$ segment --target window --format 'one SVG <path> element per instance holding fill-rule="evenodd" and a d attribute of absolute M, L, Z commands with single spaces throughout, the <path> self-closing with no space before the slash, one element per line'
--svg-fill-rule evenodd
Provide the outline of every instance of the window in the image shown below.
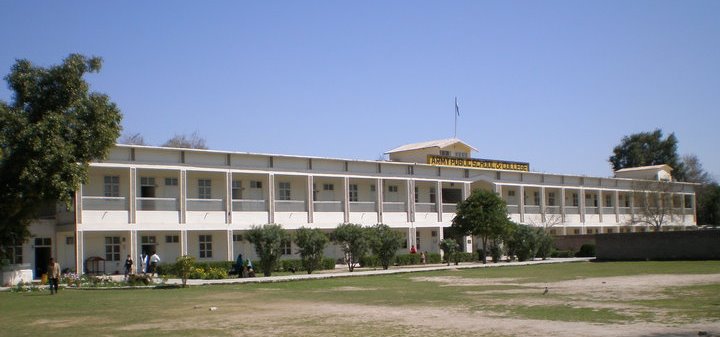
<path fill-rule="evenodd" d="M 334 191 L 334 184 L 323 184 L 323 190 L 326 191 Z"/>
<path fill-rule="evenodd" d="M 119 176 L 105 176 L 104 179 L 104 196 L 107 197 L 119 197 Z"/>
<path fill-rule="evenodd" d="M 534 192 L 533 193 L 533 197 L 534 205 L 540 205 L 540 193 L 536 191 Z"/>
<path fill-rule="evenodd" d="M 357 202 L 358 200 L 358 185 L 356 184 L 350 184 L 348 194 L 349 192 L 349 201 L 353 202 Z"/>
<path fill-rule="evenodd" d="M 258 181 L 250 181 L 250 188 L 253 189 L 261 189 L 262 187 L 262 182 Z"/>
<path fill-rule="evenodd" d="M 555 206 L 555 193 L 553 192 L 549 192 L 548 195 L 548 206 Z"/>
<path fill-rule="evenodd" d="M 201 199 L 211 199 L 211 180 L 209 179 L 199 179 L 198 182 L 198 198 Z"/>
<path fill-rule="evenodd" d="M 513 190 L 509 190 L 508 193 L 508 197 L 514 197 L 515 195 L 515 191 Z"/>
<path fill-rule="evenodd" d="M 579 200 L 578 195 L 577 193 L 573 193 L 571 194 L 572 200 L 572 206 L 577 207 L 579 206 Z"/>
<path fill-rule="evenodd" d="M 155 244 L 157 243 L 156 238 L 156 236 L 141 236 L 141 243 L 144 244 Z"/>
<path fill-rule="evenodd" d="M 388 188 L 388 192 L 394 193 L 398 192 L 398 186 L 396 185 L 389 185 Z"/>
<path fill-rule="evenodd" d="M 51 246 L 51 238 L 35 238 L 34 242 L 35 246 Z"/>
<path fill-rule="evenodd" d="M 212 258 L 212 235 L 199 235 L 199 257 L 202 258 Z"/>
<path fill-rule="evenodd" d="M 141 177 L 140 182 L 141 186 L 149 186 L 154 187 L 155 185 L 155 178 L 153 177 Z"/>
<path fill-rule="evenodd" d="M 432 232 L 431 230 L 431 237 L 437 237 L 437 233 L 439 232 L 433 230 Z"/>
<path fill-rule="evenodd" d="M 455 156 L 461 158 L 468 158 L 467 153 L 463 152 L 455 152 Z"/>
<path fill-rule="evenodd" d="M 242 199 L 242 189 L 243 191 L 242 185 L 242 181 L 235 180 L 233 181 L 232 182 L 232 189 L 231 193 L 232 195 L 232 199 L 233 199 L 237 200 Z"/>
<path fill-rule="evenodd" d="M 74 245 L 75 243 L 75 241 L 74 236 L 68 236 L 70 237 L 66 237 L 66 245 Z"/>
<path fill-rule="evenodd" d="M 291 187 L 289 182 L 281 182 L 279 183 L 278 194 L 278 200 L 291 200 Z"/>
<path fill-rule="evenodd" d="M 578 229 L 574 229 L 573 231 L 575 235 L 576 235 L 580 234 L 580 230 Z"/>
<path fill-rule="evenodd" d="M 282 255 L 290 255 L 292 254 L 291 245 L 291 241 L 287 240 L 282 242 Z"/>
<path fill-rule="evenodd" d="M 416 187 L 414 189 L 414 200 L 417 204 L 419 201 L 419 189 L 420 188 Z"/>
<path fill-rule="evenodd" d="M 165 185 L 168 186 L 177 186 L 178 184 L 178 178 L 166 177 L 165 180 Z"/>
<path fill-rule="evenodd" d="M 105 261 L 120 261 L 120 237 L 105 237 Z"/>
<path fill-rule="evenodd" d="M 685 208 L 693 208 L 692 200 L 692 196 L 688 195 L 685 195 L 684 198 L 684 202 Z"/>
<path fill-rule="evenodd" d="M 23 255 L 22 244 L 17 244 L 17 243 L 14 245 L 9 247 L 10 259 L 10 263 L 13 264 L 22 264 L 23 262 Z"/>
<path fill-rule="evenodd" d="M 165 236 L 165 242 L 168 243 L 178 243 L 179 241 L 179 236 L 177 235 L 169 235 Z"/>
<path fill-rule="evenodd" d="M 440 156 L 451 156 L 451 152 L 449 151 L 444 150 L 440 150 Z"/>
<path fill-rule="evenodd" d="M 604 200 L 605 198 L 605 207 L 612 207 L 612 195 L 606 194 Z"/>
<path fill-rule="evenodd" d="M 233 234 L 233 242 L 239 242 L 243 241 L 243 239 L 242 234 Z"/>
<path fill-rule="evenodd" d="M 609 234 L 612 234 L 613 233 L 613 229 L 612 228 L 609 228 L 605 231 Z"/>
<path fill-rule="evenodd" d="M 436 203 L 436 192 L 435 188 L 430 188 L 429 196 L 430 202 L 431 203 Z"/>
<path fill-rule="evenodd" d="M 370 184 L 370 192 L 376 192 L 376 187 L 373 183 L 371 186 Z"/>

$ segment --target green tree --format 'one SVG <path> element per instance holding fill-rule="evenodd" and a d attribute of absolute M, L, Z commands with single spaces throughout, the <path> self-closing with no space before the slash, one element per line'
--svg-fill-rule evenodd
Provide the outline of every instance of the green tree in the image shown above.
<path fill-rule="evenodd" d="M 677 153 L 677 139 L 672 132 L 665 140 L 661 130 L 657 129 L 652 132 L 642 132 L 623 137 L 621 144 L 617 145 L 613 150 L 613 155 L 608 158 L 614 171 L 625 168 L 666 164 L 673 168 L 672 175 L 676 181 L 685 181 L 686 177 L 686 170 L 684 165 Z"/>
<path fill-rule="evenodd" d="M 526 225 L 512 224 L 513 229 L 507 242 L 508 246 L 508 251 L 513 253 L 519 261 L 525 261 L 535 257 L 538 242 L 537 233 L 532 227 Z"/>
<path fill-rule="evenodd" d="M 545 261 L 551 254 L 553 250 L 553 246 L 554 240 L 552 236 L 548 233 L 547 229 L 543 228 L 536 228 L 536 252 L 535 256 L 540 258 Z"/>
<path fill-rule="evenodd" d="M 716 183 L 709 184 L 698 187 L 697 200 L 698 225 L 711 226 L 715 227 L 720 226 L 720 186 Z"/>
<path fill-rule="evenodd" d="M 306 269 L 308 274 L 320 268 L 324 256 L 323 253 L 325 247 L 329 240 L 327 235 L 317 228 L 313 229 L 304 227 L 300 227 L 296 232 L 295 237 L 295 242 L 299 249 L 303 267 Z"/>
<path fill-rule="evenodd" d="M 390 264 L 395 256 L 398 249 L 401 247 L 404 240 L 402 234 L 392 229 L 388 226 L 384 224 L 377 224 L 371 228 L 371 247 L 373 252 L 378 258 L 383 268 L 384 269 L 388 269 Z"/>
<path fill-rule="evenodd" d="M 482 245 L 482 259 L 484 264 L 487 263 L 487 251 L 489 241 L 502 236 L 507 229 L 507 215 L 506 202 L 493 192 L 476 188 L 467 199 L 458 203 L 456 214 L 451 227 L 465 235 L 472 235 L 477 236 L 481 239 Z"/>
<path fill-rule="evenodd" d="M 89 84 L 83 79 L 84 73 L 99 72 L 102 62 L 100 58 L 71 54 L 61 64 L 47 68 L 34 65 L 29 60 L 17 60 L 6 80 L 13 93 L 13 100 L 8 103 L 0 100 L 0 247 L 20 243 L 29 236 L 28 226 L 43 204 L 60 201 L 70 207 L 75 192 L 82 183 L 87 181 L 88 162 L 105 158 L 120 133 L 121 112 L 107 95 L 89 91 Z"/>
<path fill-rule="evenodd" d="M 461 246 L 453 239 L 443 239 L 440 243 L 440 247 L 445 255 L 445 260 L 448 266 L 450 265 L 450 260 L 454 261 L 456 266 L 458 264 L 457 253 Z"/>
<path fill-rule="evenodd" d="M 252 226 L 247 235 L 247 240 L 254 245 L 256 253 L 260 259 L 260 266 L 265 276 L 271 276 L 272 271 L 274 270 L 282 253 L 283 244 L 287 242 L 288 238 L 287 231 L 278 224 L 266 224 L 262 226 Z"/>
<path fill-rule="evenodd" d="M 195 258 L 191 256 L 184 255 L 179 257 L 176 259 L 175 268 L 182 281 L 182 287 L 185 288 L 187 283 L 187 280 L 192 272 L 195 262 Z"/>
<path fill-rule="evenodd" d="M 340 245 L 345 255 L 346 262 L 351 273 L 358 264 L 359 264 L 362 257 L 366 254 L 370 247 L 370 239 L 367 230 L 360 225 L 348 223 L 348 224 L 339 224 L 334 233 L 334 241 Z"/>

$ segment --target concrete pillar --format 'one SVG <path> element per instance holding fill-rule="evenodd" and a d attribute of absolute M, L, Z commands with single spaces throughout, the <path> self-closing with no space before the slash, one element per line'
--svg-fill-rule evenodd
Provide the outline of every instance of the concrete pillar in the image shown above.
<path fill-rule="evenodd" d="M 75 269 L 78 276 L 84 274 L 83 263 L 84 259 L 84 232 L 80 230 L 76 230 L 76 252 Z"/>
<path fill-rule="evenodd" d="M 619 217 L 619 191 L 615 190 L 614 192 L 613 203 L 615 215 L 615 223 L 619 223 L 620 222 Z M 619 233 L 619 228 L 618 231 Z"/>
<path fill-rule="evenodd" d="M 585 216 L 585 209 L 586 205 L 585 200 L 585 191 L 583 188 L 579 189 L 579 209 L 580 219 L 583 226 L 583 231 L 582 229 L 581 234 L 584 234 Z"/>
<path fill-rule="evenodd" d="M 309 224 L 314 222 L 314 197 L 313 199 L 314 191 L 314 176 L 308 174 L 307 179 L 307 191 L 306 195 L 307 205 L 307 221 Z"/>
<path fill-rule="evenodd" d="M 233 230 L 230 229 L 226 231 L 227 239 L 227 256 L 228 256 L 227 260 L 230 261 L 234 261 L 234 256 L 235 256 L 234 252 L 233 237 Z"/>
<path fill-rule="evenodd" d="M 232 173 L 228 170 L 225 175 L 225 206 L 226 224 L 232 224 Z"/>
<path fill-rule="evenodd" d="M 525 206 L 525 190 L 523 185 L 519 185 L 519 206 L 520 218 L 520 222 L 523 223 L 525 222 L 524 216 L 525 212 L 524 208 Z"/>
<path fill-rule="evenodd" d="M 129 172 L 129 184 L 128 207 L 129 211 L 128 215 L 129 219 L 129 223 L 136 223 L 136 205 L 137 183 L 137 175 L 136 168 L 132 167 Z"/>
<path fill-rule="evenodd" d="M 275 179 L 273 173 L 269 173 L 268 176 L 268 223 L 274 223 L 275 203 Z"/>
<path fill-rule="evenodd" d="M 565 198 L 566 196 L 566 192 L 565 188 L 561 188 L 560 191 L 560 211 L 563 224 L 564 228 L 566 225 L 566 212 L 565 208 L 566 204 Z"/>
<path fill-rule="evenodd" d="M 541 219 L 543 223 L 546 223 L 547 219 L 546 218 L 546 204 L 545 187 L 540 187 L 540 205 Z"/>
<path fill-rule="evenodd" d="M 343 201 L 344 219 L 344 223 L 349 223 L 349 208 L 350 210 L 349 201 L 349 177 L 345 176 L 344 178 L 343 176 L 343 189 L 342 187 L 343 195 Z"/>
<path fill-rule="evenodd" d="M 379 178 L 376 181 L 377 187 L 376 185 L 377 201 L 377 211 L 378 223 L 383 223 L 383 201 L 384 203 L 383 191 L 384 187 L 383 180 Z"/>
<path fill-rule="evenodd" d="M 180 255 L 183 256 L 188 255 L 188 239 L 187 230 L 180 230 Z"/>
<path fill-rule="evenodd" d="M 603 223 L 603 213 L 604 201 L 603 197 L 602 190 L 598 190 L 597 194 L 598 202 L 598 208 L 597 208 L 599 220 L 600 223 Z"/>
<path fill-rule="evenodd" d="M 180 171 L 179 182 L 179 217 L 181 225 L 186 223 L 187 196 L 187 171 L 183 169 Z"/>
<path fill-rule="evenodd" d="M 442 182 L 440 181 L 436 181 L 436 210 L 437 212 L 438 222 L 442 222 L 443 220 L 442 215 L 443 211 L 442 210 Z"/>
<path fill-rule="evenodd" d="M 406 199 L 407 201 L 406 206 L 407 222 L 414 222 L 415 201 L 414 196 L 414 180 L 405 180 L 406 190 Z"/>

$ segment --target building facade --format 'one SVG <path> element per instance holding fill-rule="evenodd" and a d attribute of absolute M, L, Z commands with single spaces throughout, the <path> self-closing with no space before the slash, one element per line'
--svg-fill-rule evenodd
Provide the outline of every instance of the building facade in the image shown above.
<path fill-rule="evenodd" d="M 238 253 L 254 259 L 254 248 L 243 236 L 251 226 L 276 223 L 291 231 L 302 226 L 318 228 L 331 232 L 340 223 L 376 224 L 383 222 L 406 236 L 406 248 L 414 245 L 420 251 L 437 252 L 445 228 L 451 225 L 457 204 L 475 189 L 493 190 L 507 202 L 509 217 L 515 222 L 546 227 L 554 235 L 593 234 L 646 231 L 648 226 L 629 224 L 633 213 L 637 213 L 638 200 L 653 191 L 638 192 L 637 182 L 658 180 L 670 167 L 655 167 L 632 170 L 628 179 L 619 171 L 614 178 L 606 178 L 531 172 L 528 163 L 481 160 L 470 157 L 474 149 L 457 138 L 401 146 L 387 152 L 388 160 L 374 161 L 123 145 L 112 147 L 107 160 L 91 163 L 88 180 L 76 194 L 74 212 L 58 214 L 55 218 L 35 222 L 30 229 L 34 237 L 18 248 L 22 262 L 30 263 L 38 276 L 44 264 L 40 262 L 52 256 L 68 269 L 111 274 L 122 271 L 123 262 L 129 253 L 137 262 L 139 255 L 157 251 L 163 262 L 173 262 L 178 256 L 191 255 L 202 261 L 234 260 Z M 676 231 L 695 227 L 695 197 L 693 184 L 669 183 L 672 188 L 670 201 L 677 214 L 664 228 Z M 343 255 L 337 246 L 329 245 L 325 255 L 339 258 Z M 296 247 L 285 246 L 286 256 L 296 258 Z M 466 238 L 465 247 L 469 252 L 477 248 L 471 238 Z M 101 266 L 92 260 L 104 260 Z"/>

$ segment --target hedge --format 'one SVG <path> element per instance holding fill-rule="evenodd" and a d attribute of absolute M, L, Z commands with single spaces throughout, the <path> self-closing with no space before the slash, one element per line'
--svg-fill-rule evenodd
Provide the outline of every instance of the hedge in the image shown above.
<path fill-rule="evenodd" d="M 420 254 L 399 254 L 394 257 L 392 264 L 397 266 L 412 265 L 417 265 L 421 264 Z M 380 267 L 381 265 L 378 258 L 374 255 L 365 255 L 360 260 L 360 267 Z M 426 257 L 426 263 L 432 264 L 436 264 L 441 263 L 441 259 L 440 254 L 436 253 L 428 253 Z"/>

